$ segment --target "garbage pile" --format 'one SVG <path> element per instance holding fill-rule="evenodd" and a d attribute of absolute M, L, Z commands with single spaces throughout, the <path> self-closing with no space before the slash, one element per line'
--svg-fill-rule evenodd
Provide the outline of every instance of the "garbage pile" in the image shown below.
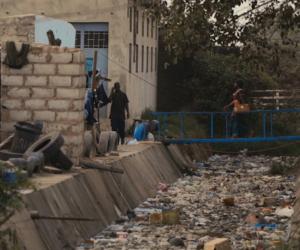
<path fill-rule="evenodd" d="M 72 161 L 62 152 L 61 148 L 64 143 L 64 139 L 60 133 L 53 133 L 45 135 L 42 135 L 43 123 L 37 121 L 33 124 L 26 122 L 18 122 L 15 126 L 15 132 L 0 144 L 0 157 L 1 173 L 2 179 L 6 182 L 15 182 L 17 177 L 17 171 L 24 177 L 31 177 L 34 173 L 42 171 L 46 165 L 54 167 L 63 170 L 69 170 L 73 165 Z"/>
<path fill-rule="evenodd" d="M 258 156 L 248 157 L 242 154 L 235 157 L 215 155 L 206 162 L 194 164 L 196 169 L 193 176 L 186 176 L 170 186 L 162 183 L 158 186 L 158 192 L 155 198 L 150 198 L 133 211 L 128 211 L 127 216 L 122 217 L 112 225 L 98 235 L 80 245 L 76 250 L 91 249 L 97 250 L 104 249 L 202 249 L 206 250 L 211 249 L 233 250 L 244 249 L 275 249 L 283 244 L 288 239 L 290 230 L 290 218 L 293 213 L 293 203 L 295 199 L 295 176 L 269 175 L 272 164 L 288 160 L 290 165 L 297 159 L 289 158 Z"/>

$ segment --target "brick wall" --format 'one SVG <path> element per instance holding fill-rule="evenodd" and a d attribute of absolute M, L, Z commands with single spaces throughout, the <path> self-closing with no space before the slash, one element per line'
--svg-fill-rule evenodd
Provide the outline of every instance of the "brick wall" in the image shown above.
<path fill-rule="evenodd" d="M 78 158 L 82 151 L 83 144 L 84 124 L 83 112 L 84 108 L 85 84 L 85 60 L 84 53 L 78 49 L 71 49 L 39 45 L 32 45 L 28 57 L 30 63 L 19 70 L 11 69 L 2 64 L 1 69 L 1 75 L 2 87 L 1 85 L 2 104 L 6 106 L 8 110 L 2 109 L 2 118 L 1 129 L 5 132 L 10 132 L 14 129 L 13 125 L 19 121 L 32 121 L 39 120 L 44 121 L 44 132 L 62 131 L 65 139 L 64 151 L 72 158 Z M 6 52 L 4 47 L 1 57 L 2 62 Z"/>

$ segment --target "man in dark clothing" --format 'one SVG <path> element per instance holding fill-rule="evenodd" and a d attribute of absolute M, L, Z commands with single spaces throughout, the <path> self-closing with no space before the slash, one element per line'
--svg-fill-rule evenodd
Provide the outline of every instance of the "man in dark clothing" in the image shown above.
<path fill-rule="evenodd" d="M 125 137 L 125 123 L 126 117 L 129 118 L 129 107 L 128 105 L 129 101 L 127 95 L 123 92 L 121 91 L 119 82 L 116 82 L 112 90 L 111 94 L 109 98 L 109 102 L 111 102 L 111 110 L 110 114 L 111 124 L 112 130 L 117 132 L 120 137 L 122 145 L 123 143 L 124 145 Z M 127 116 L 125 116 L 125 111 L 127 112 Z"/>

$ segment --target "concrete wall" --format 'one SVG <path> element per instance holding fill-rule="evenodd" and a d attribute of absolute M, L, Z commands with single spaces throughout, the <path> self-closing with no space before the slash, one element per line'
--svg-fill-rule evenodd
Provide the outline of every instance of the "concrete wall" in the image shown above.
<path fill-rule="evenodd" d="M 16 229 L 20 240 L 24 245 L 23 249 L 38 250 L 52 250 L 73 249 L 80 241 L 94 236 L 128 210 L 136 207 L 147 198 L 156 195 L 158 182 L 172 183 L 182 176 L 180 172 L 181 167 L 191 164 L 193 158 L 176 145 L 168 148 L 160 144 L 142 144 L 134 146 L 127 146 L 119 159 L 104 159 L 103 164 L 124 170 L 124 174 L 118 174 L 94 170 L 86 170 L 80 173 L 66 176 L 59 176 L 51 175 L 47 177 L 36 178 L 35 183 L 43 183 L 43 187 L 38 187 L 39 190 L 23 196 L 27 208 L 12 218 L 12 220 L 7 224 Z M 82 218 L 94 218 L 98 221 L 86 222 L 82 221 L 38 220 L 32 221 L 29 217 L 29 211 L 32 210 L 38 211 L 40 215 L 47 216 L 62 216 Z M 195 155 L 202 146 L 197 146 L 192 149 Z M 202 160 L 206 158 L 201 157 Z"/>
<path fill-rule="evenodd" d="M 132 116 L 139 115 L 141 111 L 148 107 L 156 109 L 156 96 L 157 72 L 140 72 L 136 73 L 135 68 L 135 64 L 132 65 L 132 74 L 128 73 L 129 65 L 129 43 L 133 43 L 133 35 L 130 31 L 129 7 L 128 0 L 85 0 L 87 1 L 77 0 L 70 1 L 58 0 L 54 1 L 50 0 L 25 0 L 21 1 L 13 0 L 1 0 L 0 17 L 5 17 L 11 15 L 16 15 L 32 13 L 66 20 L 70 22 L 109 22 L 109 44 L 108 77 L 114 81 L 110 84 L 110 88 L 115 81 L 120 81 L 128 95 L 130 100 L 130 105 Z M 137 43 L 139 46 L 139 61 L 141 64 L 141 45 L 157 48 L 158 44 L 157 39 L 145 36 L 141 37 L 142 15 L 142 9 L 139 9 L 139 33 L 137 36 Z M 145 31 L 147 23 L 145 21 Z"/>
<path fill-rule="evenodd" d="M 296 195 L 296 199 L 294 209 L 294 213 L 292 217 L 291 226 L 291 232 L 289 242 L 291 246 L 296 247 L 290 249 L 299 249 L 300 247 L 300 178 L 298 178 L 296 186 L 297 190 Z"/>
<path fill-rule="evenodd" d="M 9 133 L 13 131 L 15 122 L 22 121 L 33 121 L 40 120 L 44 122 L 45 132 L 62 131 L 65 139 L 65 150 L 67 154 L 73 158 L 78 158 L 82 151 L 83 144 L 84 122 L 83 111 L 84 107 L 85 85 L 85 75 L 84 68 L 85 58 L 82 51 L 78 49 L 71 49 L 32 44 L 28 57 L 29 64 L 19 70 L 10 68 L 4 65 L 1 68 L 1 103 L 9 109 L 1 109 L 2 120 L 1 125 L 1 131 Z M 1 60 L 5 58 L 6 53 L 5 48 L 3 48 Z"/>

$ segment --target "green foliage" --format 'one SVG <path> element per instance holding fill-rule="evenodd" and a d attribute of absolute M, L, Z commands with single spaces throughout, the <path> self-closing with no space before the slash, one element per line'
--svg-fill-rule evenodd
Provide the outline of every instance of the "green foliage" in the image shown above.
<path fill-rule="evenodd" d="M 14 213 L 16 209 L 20 208 L 21 204 L 22 204 L 20 195 L 18 190 L 23 187 L 28 187 L 29 184 L 23 176 L 25 175 L 16 169 L 16 182 L 7 183 L 3 178 L 3 174 L 5 169 L 15 169 L 14 167 L 6 162 L 0 161 L 0 226 L 6 223 Z M 4 250 L 16 250 L 20 249 L 18 246 L 17 239 L 15 231 L 8 229 L 0 231 L 0 248 Z"/>
<path fill-rule="evenodd" d="M 267 1 L 268 5 L 259 8 L 258 1 L 252 1 L 253 11 L 242 17 L 247 21 L 242 22 L 238 15 L 232 9 L 248 1 L 239 0 L 235 1 L 212 1 L 208 0 L 200 1 L 174 0 L 168 10 L 162 12 L 162 29 L 160 59 L 159 88 L 159 110 L 221 110 L 224 105 L 231 100 L 231 94 L 233 83 L 237 81 L 242 82 L 243 87 L 250 92 L 255 89 L 278 88 L 289 80 L 291 85 L 298 82 L 298 74 L 296 74 L 297 60 L 291 57 L 297 49 L 296 36 L 290 35 L 299 33 L 299 1 L 294 0 L 284 1 Z"/>

